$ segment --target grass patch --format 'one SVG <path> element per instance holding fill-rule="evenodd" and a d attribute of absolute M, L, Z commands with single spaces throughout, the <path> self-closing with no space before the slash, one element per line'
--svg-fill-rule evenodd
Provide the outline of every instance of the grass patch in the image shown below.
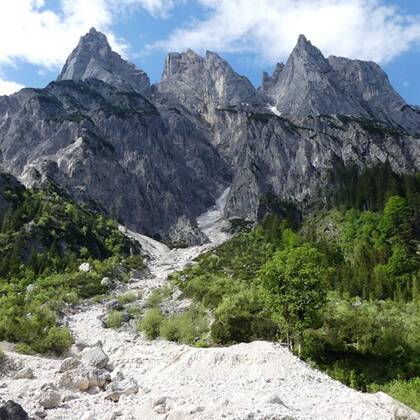
<path fill-rule="evenodd" d="M 106 324 L 107 328 L 117 329 L 121 327 L 123 323 L 123 314 L 119 311 L 112 311 L 107 315 Z"/>

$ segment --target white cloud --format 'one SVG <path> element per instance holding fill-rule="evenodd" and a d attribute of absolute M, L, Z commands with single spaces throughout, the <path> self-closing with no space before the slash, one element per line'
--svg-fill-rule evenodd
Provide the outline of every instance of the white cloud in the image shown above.
<path fill-rule="evenodd" d="M 207 49 L 223 52 L 250 52 L 255 54 L 267 63 L 272 63 L 286 58 L 295 44 L 300 33 L 304 34 L 327 55 L 331 54 L 376 61 L 385 64 L 420 41 L 420 16 L 405 16 L 395 7 L 387 5 L 381 0 L 217 0 L 196 0 L 208 10 L 208 17 L 176 30 L 166 39 L 154 44 L 151 48 L 162 48 L 166 50 L 182 50 L 190 48 L 200 51 Z"/>
<path fill-rule="evenodd" d="M 0 64 L 13 64 L 21 60 L 50 69 L 61 66 L 78 41 L 81 35 L 85 33 L 93 26 L 106 33 L 113 48 L 120 52 L 126 52 L 127 44 L 115 36 L 110 29 L 112 24 L 126 12 L 133 8 L 141 8 L 156 16 L 165 16 L 174 5 L 174 0 L 57 0 L 58 11 L 47 8 L 44 0 L 0 0 Z"/>
<path fill-rule="evenodd" d="M 56 70 L 60 68 L 69 54 L 77 44 L 79 38 L 93 26 L 107 35 L 113 49 L 123 54 L 127 53 L 129 49 L 128 43 L 114 35 L 110 29 L 112 24 L 128 11 L 141 8 L 154 16 L 165 17 L 177 1 L 184 0 L 56 0 L 56 10 L 49 9 L 45 0 L 0 0 L 0 66 L 14 66 L 22 62 L 27 62 L 48 70 Z M 12 92 L 22 86 L 13 82 L 0 79 L 0 93 Z"/>
<path fill-rule="evenodd" d="M 3 95 L 10 95 L 18 91 L 24 87 L 24 86 L 19 84 L 12 81 L 10 81 L 4 80 L 0 78 L 0 96 Z"/>

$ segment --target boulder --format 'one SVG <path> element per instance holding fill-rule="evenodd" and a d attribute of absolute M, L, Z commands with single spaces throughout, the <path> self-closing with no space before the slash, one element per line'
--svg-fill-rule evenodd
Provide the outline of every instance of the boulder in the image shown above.
<path fill-rule="evenodd" d="M 103 369 L 93 369 L 88 372 L 87 377 L 89 381 L 89 386 L 92 387 L 104 388 L 110 381 L 111 383 L 111 376 L 109 372 Z"/>
<path fill-rule="evenodd" d="M 27 413 L 22 407 L 22 406 L 17 403 L 13 401 L 9 400 L 1 407 L 0 408 L 0 420 L 28 420 L 29 418 Z"/>
<path fill-rule="evenodd" d="M 113 299 L 114 300 L 111 300 L 105 304 L 105 309 L 106 307 L 107 311 L 121 310 L 124 308 L 122 304 L 120 304 L 117 300 Z"/>
<path fill-rule="evenodd" d="M 21 369 L 14 375 L 14 379 L 33 379 L 34 377 L 34 375 L 32 369 L 28 367 L 26 367 Z"/>
<path fill-rule="evenodd" d="M 61 364 L 59 370 L 60 373 L 66 372 L 67 371 L 72 370 L 78 367 L 81 363 L 78 359 L 71 357 L 67 357 L 69 358 L 64 359 Z"/>
<path fill-rule="evenodd" d="M 101 281 L 101 285 L 104 287 L 111 288 L 114 286 L 114 282 L 108 277 L 103 277 Z"/>
<path fill-rule="evenodd" d="M 79 271 L 84 272 L 89 272 L 91 269 L 90 263 L 87 262 L 85 263 L 80 264 L 79 269 L 78 267 Z"/>
<path fill-rule="evenodd" d="M 122 395 L 130 395 L 137 394 L 139 388 L 137 382 L 133 379 L 125 379 L 121 381 L 115 381 L 109 384 L 107 388 L 106 387 L 107 394 L 104 398 L 114 401 L 118 401 Z"/>
<path fill-rule="evenodd" d="M 58 407 L 61 403 L 62 399 L 62 395 L 58 390 L 56 386 L 51 383 L 47 383 L 42 386 L 40 392 L 38 396 L 38 402 L 43 408 L 50 409 Z"/>
<path fill-rule="evenodd" d="M 95 346 L 93 347 L 87 347 L 82 350 L 82 360 L 86 365 L 91 366 L 98 368 L 105 368 L 108 363 L 109 359 L 100 346 Z"/>
<path fill-rule="evenodd" d="M 89 387 L 89 380 L 87 376 L 82 373 L 69 371 L 64 373 L 59 380 L 59 386 L 63 388 L 73 390 L 86 391 Z"/>
<path fill-rule="evenodd" d="M 75 346 L 78 351 L 82 351 L 84 348 L 89 347 L 89 344 L 83 341 L 76 341 L 74 346 Z"/>

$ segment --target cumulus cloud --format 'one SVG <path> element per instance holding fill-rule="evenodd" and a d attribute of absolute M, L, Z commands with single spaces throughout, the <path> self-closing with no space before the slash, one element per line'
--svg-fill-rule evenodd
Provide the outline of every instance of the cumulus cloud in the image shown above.
<path fill-rule="evenodd" d="M 126 43 L 114 36 L 110 29 L 111 25 L 116 18 L 130 8 L 142 8 L 154 15 L 164 16 L 173 6 L 173 0 L 63 0 L 57 1 L 58 9 L 54 10 L 46 6 L 45 0 L 1 0 L 0 5 L 0 63 L 12 64 L 20 60 L 48 68 L 56 68 L 62 64 L 77 42 L 81 34 L 86 32 L 93 26 L 107 34 L 113 48 L 120 52 L 124 52 L 127 47 Z"/>
<path fill-rule="evenodd" d="M 243 52 L 252 53 L 267 63 L 285 59 L 295 44 L 299 33 L 304 34 L 327 55 L 333 54 L 385 63 L 407 50 L 420 41 L 420 16 L 405 15 L 396 7 L 388 5 L 380 0 L 213 0 L 196 0 L 208 11 L 206 19 L 195 21 L 188 26 L 176 29 L 167 39 L 155 43 L 152 47 L 168 50 L 182 50 L 190 48 L 200 51 L 207 49 L 223 52 Z"/>
<path fill-rule="evenodd" d="M 111 30 L 111 25 L 124 14 L 132 9 L 142 8 L 153 16 L 165 17 L 174 5 L 175 0 L 56 0 L 56 8 L 52 9 L 44 0 L 0 0 L 0 66 L 17 65 L 21 62 L 26 62 L 40 66 L 45 69 L 58 69 L 75 46 L 81 35 L 85 33 L 93 26 L 107 35 L 113 49 L 125 55 L 129 48 L 128 44 L 114 35 Z M 14 89 L 18 90 L 21 86 L 13 82 L 3 80 L 0 84 L 0 94 L 11 93 Z"/>
<path fill-rule="evenodd" d="M 16 83 L 12 81 L 8 81 L 0 78 L 0 95 L 9 95 L 16 92 L 24 87 L 23 85 Z"/>

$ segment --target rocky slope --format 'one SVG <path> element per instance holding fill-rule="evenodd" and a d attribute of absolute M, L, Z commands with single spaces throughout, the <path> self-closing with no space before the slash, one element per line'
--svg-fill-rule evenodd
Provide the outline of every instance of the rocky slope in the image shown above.
<path fill-rule="evenodd" d="M 80 42 L 68 59 L 57 81 L 51 83 L 44 89 L 25 89 L 9 97 L 0 97 L 0 161 L 2 170 L 11 173 L 29 185 L 52 177 L 75 196 L 103 210 L 134 230 L 177 243 L 197 244 L 207 241 L 197 228 L 195 218 L 209 207 L 227 186 L 231 185 L 226 207 L 228 217 L 257 218 L 264 198 L 270 196 L 294 202 L 303 209 L 324 203 L 328 192 L 335 188 L 331 175 L 347 166 L 362 168 L 389 161 L 395 172 L 415 172 L 420 170 L 420 115 L 417 108 L 408 106 L 393 89 L 384 73 L 376 64 L 334 57 L 327 58 L 302 35 L 285 66 L 278 64 L 272 76 L 265 74 L 261 89 L 255 89 L 248 79 L 236 73 L 224 59 L 210 51 L 203 57 L 191 51 L 168 54 L 161 82 L 151 87 L 146 75 L 111 50 L 104 35 L 92 29 Z"/>
<path fill-rule="evenodd" d="M 104 329 L 100 319 L 109 304 L 85 305 L 68 316 L 67 321 L 77 341 L 70 358 L 63 360 L 45 357 L 19 355 L 9 349 L 6 375 L 1 378 L 0 403 L 11 398 L 37 419 L 47 415 L 46 419 L 61 420 L 79 418 L 84 420 L 185 419 L 207 420 L 220 419 L 311 419 L 393 420 L 398 418 L 419 419 L 418 415 L 382 393 L 364 394 L 354 391 L 307 366 L 279 344 L 257 342 L 224 348 L 199 349 L 160 340 L 151 342 L 138 335 L 130 328 L 116 330 Z M 155 288 L 164 284 L 168 274 L 183 267 L 199 254 L 226 239 L 226 223 L 221 211 L 227 194 L 227 190 L 216 206 L 198 218 L 197 223 L 211 242 L 203 246 L 170 250 L 160 243 L 138 234 L 132 234 L 151 257 L 150 274 L 147 278 L 135 278 L 129 286 L 131 291 L 140 290 L 144 292 L 139 304 Z"/>

